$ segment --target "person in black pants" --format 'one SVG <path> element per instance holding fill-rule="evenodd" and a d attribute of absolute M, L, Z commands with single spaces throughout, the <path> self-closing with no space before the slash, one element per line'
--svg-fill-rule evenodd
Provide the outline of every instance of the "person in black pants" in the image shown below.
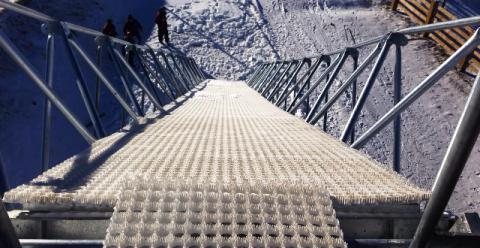
<path fill-rule="evenodd" d="M 167 15 L 166 11 L 168 10 L 164 7 L 162 7 L 162 8 L 158 10 L 156 15 L 155 22 L 157 24 L 158 30 L 158 38 L 160 43 L 164 44 L 163 40 L 164 42 L 164 39 L 166 43 L 169 44 L 169 35 L 168 30 Z"/>

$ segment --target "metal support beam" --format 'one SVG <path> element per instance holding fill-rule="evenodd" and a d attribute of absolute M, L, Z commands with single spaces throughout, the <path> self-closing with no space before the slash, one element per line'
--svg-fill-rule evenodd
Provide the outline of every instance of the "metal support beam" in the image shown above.
<path fill-rule="evenodd" d="M 335 80 L 338 74 L 342 68 L 346 60 L 351 53 L 351 51 L 347 49 L 340 55 L 339 62 L 335 65 L 334 66 L 335 62 L 331 65 L 336 67 L 335 68 L 323 88 L 320 94 L 314 103 L 313 107 L 311 109 L 307 115 L 306 119 L 305 119 L 308 123 L 311 118 L 312 118 L 314 114 L 317 110 L 324 99 L 325 98 L 326 99 L 328 92 L 329 89 Z"/>
<path fill-rule="evenodd" d="M 395 172 L 400 172 L 401 168 L 401 116 L 400 114 L 394 119 L 393 129 L 393 133 L 394 137 L 393 142 L 393 168 Z M 402 79 L 401 81 L 402 69 L 402 53 L 401 46 L 397 45 L 395 46 L 396 52 L 394 76 L 394 91 L 393 89 L 394 97 L 394 103 L 396 106 L 401 99 Z"/>
<path fill-rule="evenodd" d="M 168 69 L 164 68 L 159 59 L 156 55 L 152 48 L 149 49 L 145 51 L 151 56 L 155 66 L 158 71 L 158 73 L 155 72 L 156 71 L 150 68 L 152 72 L 154 72 L 155 76 L 159 76 L 159 75 L 163 77 L 163 81 L 170 94 L 173 100 L 172 101 L 178 96 L 175 91 L 171 86 L 172 85 L 176 84 L 173 82 L 174 80 L 167 70 Z M 146 66 L 148 66 L 147 63 Z M 159 83 L 161 82 L 160 80 Z"/>
<path fill-rule="evenodd" d="M 311 60 L 309 59 L 303 59 L 299 66 L 296 69 L 293 73 L 293 74 L 288 77 L 290 78 L 287 78 L 287 82 L 286 85 L 280 94 L 275 103 L 275 105 L 279 107 L 282 103 L 283 100 L 281 99 L 285 98 L 286 99 L 285 95 L 288 94 L 288 93 L 291 88 L 290 86 L 293 84 L 293 85 L 297 85 L 296 84 L 295 80 L 305 64 L 309 64 L 310 66 Z"/>
<path fill-rule="evenodd" d="M 124 88 L 125 93 L 130 101 L 135 107 L 139 115 L 143 117 L 145 115 L 144 114 L 130 86 L 127 75 L 126 74 L 122 68 L 120 63 L 118 59 L 115 54 L 114 49 L 111 44 L 107 43 L 106 46 L 109 56 L 112 60 L 116 71 L 118 76 L 119 76 L 121 81 Z"/>
<path fill-rule="evenodd" d="M 362 109 L 366 101 L 379 73 L 388 54 L 391 44 L 392 46 L 391 39 L 391 34 L 384 43 L 381 51 L 374 66 L 373 67 L 368 79 L 367 80 L 356 105 L 351 114 L 344 130 L 341 136 L 341 141 L 346 142 L 351 132 L 352 128 L 356 123 Z"/>
<path fill-rule="evenodd" d="M 284 72 L 280 77 L 278 82 L 275 86 L 271 91 L 271 92 L 264 95 L 265 98 L 270 101 L 287 82 L 289 77 L 289 74 L 293 67 L 293 70 L 294 72 L 299 65 L 299 61 L 292 61 L 289 65 L 285 70 Z"/>
<path fill-rule="evenodd" d="M 355 82 L 358 77 L 370 64 L 378 55 L 382 48 L 382 43 L 379 43 L 376 47 L 367 57 L 357 69 L 350 76 L 345 82 L 337 91 L 328 102 L 324 104 L 324 105 L 315 115 L 309 122 L 309 123 L 313 125 L 317 123 L 318 121 L 325 113 L 339 98 L 348 88 L 352 84 Z"/>
<path fill-rule="evenodd" d="M 12 59 L 32 80 L 48 98 L 52 104 L 56 107 L 75 128 L 89 144 L 93 143 L 96 139 L 88 130 L 73 114 L 48 86 L 46 84 L 40 77 L 38 73 L 34 69 L 34 68 L 25 58 L 21 53 L 0 29 L 0 46 Z"/>
<path fill-rule="evenodd" d="M 124 58 L 120 53 L 118 50 L 114 49 L 113 50 L 118 59 L 129 72 L 133 77 L 142 90 L 144 91 L 150 100 L 154 105 L 160 112 L 164 112 L 164 111 L 161 105 L 157 100 L 150 90 L 148 89 L 141 79 L 137 73 Z M 132 52 L 136 53 L 138 52 L 134 51 Z"/>
<path fill-rule="evenodd" d="M 352 147 L 357 149 L 361 147 L 372 137 L 380 131 L 393 120 L 396 116 L 404 111 L 408 107 L 443 76 L 457 64 L 465 56 L 475 49 L 480 43 L 480 27 L 469 40 L 426 78 L 397 104 L 391 109 L 355 142 Z"/>
<path fill-rule="evenodd" d="M 330 65 L 330 60 L 329 58 L 324 61 L 325 62 L 326 62 L 328 67 L 327 68 L 320 76 L 314 84 L 299 98 L 300 94 L 297 94 L 297 95 L 293 100 L 290 105 L 287 109 L 288 112 L 293 113 L 299 108 L 304 101 L 309 99 L 309 97 L 313 92 L 329 75 L 336 67 L 341 61 L 344 62 L 346 58 L 345 52 L 336 57 L 336 59 Z M 304 86 L 300 90 L 300 92 L 304 90 Z M 310 83 L 310 79 L 306 81 Z M 298 103 L 297 101 L 298 98 Z"/>
<path fill-rule="evenodd" d="M 49 169 L 50 156 L 50 140 L 51 120 L 52 112 L 51 103 L 48 98 L 49 97 L 44 96 L 43 117 L 42 145 L 42 172 L 43 172 Z M 53 89 L 54 65 L 55 49 L 55 40 L 53 34 L 49 34 L 47 38 L 46 52 L 47 56 L 46 60 L 45 79 L 47 86 L 51 89 Z"/>
<path fill-rule="evenodd" d="M 272 85 L 276 83 L 276 80 L 279 74 L 286 64 L 286 62 L 281 62 L 277 69 L 275 71 L 270 77 L 268 80 L 266 80 L 262 87 L 257 90 L 262 96 L 263 94 L 263 93 L 269 90 L 271 86 Z"/>
<path fill-rule="evenodd" d="M 158 85 L 163 92 L 170 100 L 170 101 L 174 101 L 175 99 L 173 95 L 171 95 L 171 93 L 167 87 L 166 89 L 162 83 L 162 82 L 166 84 L 166 83 L 162 81 L 157 74 L 157 73 L 150 68 L 145 60 L 141 55 L 137 53 L 137 57 L 140 62 L 140 65 L 145 75 L 149 80 L 151 83 L 154 90 L 153 92 L 155 93 L 159 102 L 160 102 L 160 98 L 156 92 L 156 88 L 155 84 L 159 84 Z M 154 79 L 155 81 L 150 80 L 150 74 Z"/>
<path fill-rule="evenodd" d="M 294 98 L 292 101 L 291 106 L 294 102 L 296 98 L 297 99 L 300 92 L 306 87 L 308 83 L 311 79 L 320 65 L 322 61 L 324 61 L 325 57 L 321 56 L 322 57 L 317 58 L 316 62 L 303 74 L 301 78 L 294 83 L 283 95 L 276 103 L 280 103 L 287 99 L 289 95 L 293 92 L 294 94 Z M 301 89 L 297 92 L 299 93 L 295 94 L 295 89 L 303 82 L 302 86 L 300 87 Z M 285 104 L 285 108 L 290 107 Z"/>
<path fill-rule="evenodd" d="M 480 72 L 477 76 L 463 112 L 447 151 L 434 184 L 433 191 L 420 222 L 412 242 L 409 248 L 419 248 L 426 247 L 443 212 L 453 192 L 471 152 L 480 133 Z"/>
<path fill-rule="evenodd" d="M 75 75 L 76 83 L 91 121 L 97 138 L 104 137 L 106 134 L 101 122 L 98 111 L 96 111 L 94 102 L 88 89 L 87 84 L 85 80 L 79 63 L 73 52 L 73 49 L 71 44 L 74 40 L 73 35 L 68 28 L 62 25 L 62 31 L 57 32 L 62 40 L 63 41 L 66 54 L 71 67 Z M 61 24 L 55 22 L 53 23 L 49 23 L 48 25 L 56 26 Z M 59 29 L 61 27 L 53 27 Z"/>
<path fill-rule="evenodd" d="M 88 56 L 85 52 L 76 42 L 71 43 L 73 47 L 78 53 L 82 58 L 90 67 L 100 79 L 104 84 L 106 87 L 116 99 L 124 109 L 131 117 L 134 121 L 137 121 L 138 117 L 128 104 L 113 86 L 113 84 L 109 81 L 105 75 L 100 69 Z"/>

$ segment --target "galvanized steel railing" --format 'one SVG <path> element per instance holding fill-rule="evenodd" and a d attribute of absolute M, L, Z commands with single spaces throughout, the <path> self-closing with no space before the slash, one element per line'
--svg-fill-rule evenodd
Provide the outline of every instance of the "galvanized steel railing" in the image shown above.
<path fill-rule="evenodd" d="M 402 48 L 408 44 L 407 34 L 422 33 L 480 23 L 480 16 L 458 20 L 403 29 L 342 49 L 311 58 L 304 58 L 287 61 L 278 61 L 260 64 L 246 83 L 275 105 L 293 114 L 303 105 L 307 107 L 306 122 L 315 125 L 323 118 L 323 128 L 327 131 L 327 113 L 331 108 L 348 89 L 352 87 L 352 110 L 339 140 L 348 143 L 353 148 L 360 149 L 373 137 L 393 121 L 393 167 L 398 173 L 400 169 L 401 137 L 401 113 L 405 110 L 437 82 L 442 77 L 480 44 L 480 28 L 476 31 L 470 39 L 410 92 L 401 98 Z M 451 142 L 433 187 L 433 192 L 410 247 L 424 247 L 432 237 L 434 228 L 441 216 L 446 206 L 480 131 L 480 72 L 476 78 L 464 111 Z M 364 133 L 357 138 L 354 129 L 362 110 L 392 45 L 395 49 L 395 62 L 393 83 L 394 87 L 393 98 L 394 106 Z M 329 91 L 335 79 L 349 57 L 353 63 L 353 71 L 337 90 L 329 97 Z M 372 62 L 373 66 L 360 94 L 357 99 L 357 79 Z M 365 59 L 358 65 L 359 53 L 358 48 L 367 48 L 367 46 L 377 44 Z M 308 103 L 312 94 L 316 89 L 321 89 L 313 104 Z M 310 65 L 297 80 L 299 73 L 306 64 Z M 325 63 L 327 67 L 319 71 L 319 64 Z M 311 82 L 315 72 L 317 77 L 315 82 Z"/>
<path fill-rule="evenodd" d="M 47 50 L 46 73 L 44 79 L 16 47 L 4 32 L 0 30 L 0 46 L 13 60 L 34 82 L 38 86 L 45 96 L 43 143 L 43 165 L 45 170 L 48 166 L 48 154 L 51 114 L 51 105 L 55 106 L 76 129 L 88 143 L 92 143 L 96 140 L 107 135 L 99 115 L 100 101 L 100 89 L 102 85 L 108 89 L 131 119 L 135 122 L 144 115 L 144 107 L 133 92 L 132 85 L 137 85 L 148 99 L 159 112 L 164 112 L 162 106 L 189 91 L 206 78 L 193 59 L 176 52 L 165 53 L 161 50 L 155 50 L 147 45 L 132 44 L 120 39 L 106 36 L 100 32 L 70 23 L 57 20 L 44 14 L 20 5 L 1 0 L 0 7 L 43 22 L 42 31 L 47 36 L 46 43 Z M 94 130 L 89 130 L 72 112 L 54 91 L 53 77 L 55 69 L 55 53 L 59 52 L 54 44 L 58 41 L 64 44 L 67 61 L 73 70 L 75 80 Z M 117 89 L 100 66 L 102 52 L 107 54 L 114 66 L 116 74 L 120 79 L 123 89 Z M 86 35 L 95 39 L 97 49 L 94 53 L 97 58 L 92 58 L 77 39 L 77 35 Z M 87 64 L 89 69 L 97 76 L 97 82 L 94 94 L 88 88 L 82 70 L 82 63 Z M 132 56 L 139 66 L 131 66 L 126 58 Z M 119 50 L 119 45 L 125 49 L 125 57 Z M 133 82 L 129 79 L 133 77 Z"/>
<path fill-rule="evenodd" d="M 57 108 L 89 144 L 107 135 L 99 113 L 101 103 L 100 90 L 102 86 L 107 89 L 121 106 L 123 112 L 130 117 L 130 124 L 136 124 L 145 114 L 146 97 L 154 107 L 154 111 L 164 112 L 163 106 L 191 90 L 207 77 L 198 66 L 193 59 L 176 52 L 165 52 L 161 50 L 155 50 L 147 45 L 133 44 L 117 38 L 106 36 L 100 32 L 70 23 L 61 21 L 24 6 L 0 0 L 0 7 L 34 19 L 44 23 L 41 28 L 46 37 L 46 73 L 43 78 L 4 32 L 0 30 L 0 47 L 28 76 L 38 87 L 45 96 L 43 115 L 42 170 L 49 169 L 49 152 L 50 142 L 52 105 Z M 65 105 L 63 100 L 54 91 L 55 53 L 59 52 L 55 43 L 60 41 L 65 48 L 64 52 L 68 63 L 72 69 L 74 78 L 93 127 L 90 129 Z M 16 247 L 20 246 L 9 221 L 3 205 L 0 200 L 0 246 Z M 112 81 L 101 68 L 101 59 L 103 53 L 113 62 L 115 74 L 120 80 L 121 89 L 117 89 Z M 85 63 L 96 76 L 96 85 L 93 95 L 87 85 L 86 80 L 82 70 Z M 94 39 L 96 46 L 96 51 L 88 53 L 77 39 L 78 35 L 86 35 Z M 136 96 L 133 90 L 133 84 L 141 89 L 141 97 Z M 2 184 L 6 181 L 4 171 L 0 172 Z M 136 61 L 137 66 L 132 66 L 126 58 Z M 6 185 L 3 185 L 0 197 L 3 195 Z M 124 50 L 124 54 L 118 50 L 121 46 Z M 126 124 L 123 117 L 122 125 Z M 90 54 L 95 54 L 94 58 Z"/>

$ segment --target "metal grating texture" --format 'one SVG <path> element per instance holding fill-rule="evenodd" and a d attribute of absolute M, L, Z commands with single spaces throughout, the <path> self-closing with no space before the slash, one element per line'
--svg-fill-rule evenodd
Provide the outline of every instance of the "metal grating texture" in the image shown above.
<path fill-rule="evenodd" d="M 137 175 L 148 174 L 158 179 L 196 180 L 211 183 L 236 182 L 311 185 L 327 188 L 335 204 L 415 203 L 428 198 L 429 194 L 411 184 L 404 178 L 387 168 L 383 167 L 366 156 L 298 118 L 275 107 L 242 82 L 220 81 L 207 81 L 188 97 L 177 100 L 183 103 L 171 107 L 168 115 L 152 120 L 148 124 L 137 126 L 135 131 L 125 133 L 119 132 L 95 143 L 90 149 L 70 158 L 44 173 L 29 183 L 18 187 L 5 194 L 5 202 L 22 203 L 27 209 L 113 209 L 120 189 L 127 178 Z"/>
<path fill-rule="evenodd" d="M 346 247 L 328 192 L 323 189 L 307 187 L 301 185 L 247 184 L 228 183 L 224 184 L 207 184 L 190 181 L 185 182 L 171 181 L 156 181 L 150 178 L 138 178 L 128 182 L 122 189 L 108 228 L 104 246 L 108 248 L 125 247 L 289 247 L 324 247 L 341 248 Z"/>

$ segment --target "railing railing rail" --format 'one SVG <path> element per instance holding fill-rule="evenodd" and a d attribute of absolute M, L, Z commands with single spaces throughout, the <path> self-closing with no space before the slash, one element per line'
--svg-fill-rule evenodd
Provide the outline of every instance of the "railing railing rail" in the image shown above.
<path fill-rule="evenodd" d="M 352 109 L 346 125 L 339 139 L 346 143 L 350 143 L 352 148 L 359 149 L 393 121 L 393 169 L 399 173 L 401 166 L 401 114 L 451 69 L 480 45 L 480 29 L 476 30 L 462 46 L 437 68 L 414 89 L 401 98 L 402 48 L 408 44 L 407 34 L 430 32 L 480 23 L 480 17 L 473 17 L 448 22 L 431 24 L 403 29 L 358 44 L 353 47 L 345 48 L 316 57 L 314 65 L 304 72 L 303 76 L 294 83 L 284 83 L 296 81 L 298 70 L 285 78 L 279 76 L 282 72 L 277 65 L 282 65 L 288 61 L 277 61 L 259 65 L 252 78 L 246 82 L 270 101 L 280 107 L 293 114 L 299 109 L 302 104 L 307 105 L 307 114 L 305 120 L 314 126 L 323 118 L 323 128 L 327 131 L 327 112 L 352 85 Z M 433 191 L 432 197 L 424 213 L 411 247 L 424 247 L 433 233 L 434 228 L 451 195 L 465 164 L 469 154 L 479 134 L 480 78 L 480 71 L 466 107 L 439 172 Z M 382 117 L 357 139 L 354 130 L 366 101 L 392 46 L 395 46 L 395 61 L 393 81 L 394 90 L 393 97 L 394 106 Z M 350 53 L 353 58 L 354 69 L 329 100 L 328 98 L 329 88 L 339 72 L 343 70 L 346 58 Z M 356 80 L 373 62 L 373 65 L 360 95 L 356 97 Z M 357 67 L 359 48 L 370 49 L 371 53 Z M 310 80 L 316 72 L 321 61 L 328 62 L 328 67 L 320 72 L 317 76 L 317 82 L 310 84 Z M 310 98 L 317 89 L 321 89 L 320 93 L 316 98 L 312 108 L 308 111 Z M 298 64 L 303 63 L 304 59 L 292 60 Z M 330 56 L 337 56 L 331 64 Z M 375 44 L 376 48 L 369 47 Z"/>
<path fill-rule="evenodd" d="M 45 80 L 34 67 L 3 31 L 0 30 L 0 47 L 35 84 L 41 91 L 45 97 L 45 105 L 43 111 L 42 151 L 42 171 L 47 170 L 49 166 L 49 160 L 52 106 L 58 109 L 61 113 L 89 144 L 107 135 L 99 113 L 100 105 L 100 89 L 104 86 L 111 94 L 121 107 L 122 115 L 122 126 L 127 123 L 124 118 L 128 115 L 132 124 L 137 123 L 139 119 L 145 115 L 145 105 L 150 102 L 154 111 L 164 112 L 163 106 L 196 87 L 200 82 L 206 79 L 206 75 L 201 71 L 193 59 L 174 51 L 165 52 L 161 50 L 154 50 L 147 45 L 133 44 L 117 38 L 106 36 L 100 32 L 74 24 L 61 21 L 27 7 L 4 0 L 0 0 L 0 8 L 43 22 L 41 29 L 46 36 L 46 66 Z M 55 91 L 54 76 L 56 63 L 55 54 L 59 52 L 56 45 L 57 41 L 64 44 L 67 62 L 73 70 L 73 78 L 76 83 L 93 128 L 89 128 L 72 111 Z M 107 56 L 113 64 L 115 77 L 121 82 L 115 84 L 107 75 L 101 65 L 101 55 Z M 96 49 L 92 53 L 88 53 L 77 39 L 78 35 L 86 35 L 92 38 Z M 96 84 L 93 95 L 89 88 L 84 74 L 87 69 L 96 76 Z M 135 95 L 134 84 L 141 93 L 141 97 Z M 119 51 L 119 46 L 123 47 L 124 52 Z M 93 60 L 90 54 L 96 55 Z M 123 88 L 117 89 L 118 84 Z"/>

